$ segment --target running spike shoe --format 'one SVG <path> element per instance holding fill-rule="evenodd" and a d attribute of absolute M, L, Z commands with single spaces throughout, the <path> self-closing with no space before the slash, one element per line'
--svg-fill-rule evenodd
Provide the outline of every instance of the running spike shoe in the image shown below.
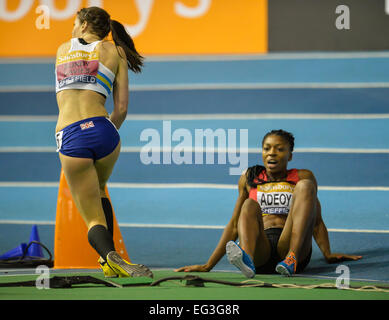
<path fill-rule="evenodd" d="M 247 278 L 252 278 L 254 277 L 256 272 L 254 264 L 252 260 L 249 255 L 244 252 L 237 243 L 233 241 L 229 241 L 226 245 L 226 251 L 227 257 L 230 263 L 240 270 Z"/>
<path fill-rule="evenodd" d="M 98 261 L 105 277 L 107 278 L 111 278 L 118 277 L 118 274 L 110 267 L 106 261 L 104 261 L 100 256 Z"/>
<path fill-rule="evenodd" d="M 278 273 L 289 277 L 293 275 L 296 271 L 297 261 L 294 253 L 292 251 L 284 260 L 277 264 L 276 268 L 276 272 L 278 272 Z"/>
<path fill-rule="evenodd" d="M 133 264 L 124 260 L 116 251 L 110 251 L 107 256 L 107 261 L 110 268 L 120 277 L 148 277 L 153 278 L 153 273 L 146 266 L 139 264 Z"/>

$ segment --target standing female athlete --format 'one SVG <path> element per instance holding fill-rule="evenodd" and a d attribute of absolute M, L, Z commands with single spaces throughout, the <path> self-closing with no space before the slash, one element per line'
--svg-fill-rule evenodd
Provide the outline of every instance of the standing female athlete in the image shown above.
<path fill-rule="evenodd" d="M 141 71 L 143 57 L 136 51 L 133 41 L 119 22 L 110 19 L 110 15 L 103 9 L 96 7 L 82 8 L 77 14 L 74 24 L 71 40 L 60 45 L 57 51 L 56 66 L 56 90 L 59 113 L 56 129 L 57 149 L 63 170 L 74 201 L 88 228 L 88 241 L 100 256 L 99 262 L 106 276 L 152 276 L 151 271 L 145 266 L 126 262 L 115 250 L 113 239 L 113 217 L 111 204 L 105 192 L 105 187 L 120 152 L 121 141 L 118 131 L 126 117 L 128 104 L 128 69 L 137 72 Z M 113 112 L 109 115 L 105 108 L 105 101 L 112 91 L 114 106 Z M 111 31 L 114 43 L 104 39 Z"/>
<path fill-rule="evenodd" d="M 262 155 L 264 166 L 257 165 L 249 168 L 240 178 L 238 185 L 239 195 L 231 219 L 227 225 L 216 248 L 206 264 L 182 267 L 175 271 L 210 271 L 226 252 L 229 261 L 239 269 L 248 277 L 253 277 L 257 273 L 278 273 L 289 276 L 303 271 L 310 261 L 312 250 L 312 235 L 328 263 L 332 263 L 345 260 L 358 260 L 360 256 L 331 253 L 327 229 L 322 219 L 320 203 L 317 197 L 317 182 L 312 172 L 308 170 L 287 169 L 287 164 L 291 160 L 294 146 L 294 136 L 288 132 L 281 130 L 274 130 L 266 134 L 262 142 Z M 234 242 L 239 237 L 239 245 Z"/>

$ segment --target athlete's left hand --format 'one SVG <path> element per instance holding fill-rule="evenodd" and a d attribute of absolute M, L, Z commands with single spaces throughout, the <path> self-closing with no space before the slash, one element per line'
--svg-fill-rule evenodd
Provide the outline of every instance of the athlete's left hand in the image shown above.
<path fill-rule="evenodd" d="M 340 253 L 332 253 L 325 256 L 326 261 L 329 263 L 335 263 L 343 261 L 347 261 L 358 260 L 362 258 L 362 256 L 356 255 L 352 255 Z"/>

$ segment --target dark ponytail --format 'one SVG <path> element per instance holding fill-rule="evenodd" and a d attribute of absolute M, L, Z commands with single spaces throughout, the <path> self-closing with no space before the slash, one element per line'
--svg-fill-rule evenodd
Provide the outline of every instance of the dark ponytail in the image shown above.
<path fill-rule="evenodd" d="M 110 15 L 103 9 L 99 7 L 90 7 L 88 8 L 83 8 L 77 12 L 78 18 L 82 24 L 86 20 L 89 24 L 92 32 L 94 33 L 102 39 L 104 39 L 109 33 L 111 31 L 113 40 L 116 46 L 122 47 L 126 55 L 127 64 L 129 69 L 136 73 L 140 73 L 144 58 L 137 51 L 131 36 L 127 32 L 123 25 L 117 21 L 110 19 Z"/>
<path fill-rule="evenodd" d="M 258 184 L 260 184 L 264 182 L 264 180 L 259 179 L 259 175 L 264 169 L 265 171 L 265 167 L 260 165 L 255 165 L 253 166 L 248 168 L 246 172 L 246 181 L 247 185 L 253 188 L 256 188 Z"/>
<path fill-rule="evenodd" d="M 129 69 L 136 73 L 140 73 L 144 58 L 137 51 L 134 43 L 131 37 L 127 32 L 123 25 L 119 22 L 115 20 L 110 20 L 110 24 L 112 36 L 114 43 L 118 46 L 122 47 L 126 55 L 127 63 Z"/>

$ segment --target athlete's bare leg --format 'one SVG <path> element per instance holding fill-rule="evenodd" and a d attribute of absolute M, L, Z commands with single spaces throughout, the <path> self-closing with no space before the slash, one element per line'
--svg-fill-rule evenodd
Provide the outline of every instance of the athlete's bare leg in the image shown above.
<path fill-rule="evenodd" d="M 241 248 L 252 258 L 255 266 L 260 266 L 266 263 L 269 259 L 271 250 L 269 241 L 264 231 L 264 227 L 261 210 L 258 202 L 249 198 L 245 200 L 242 206 L 238 224 L 238 235 Z"/>
<path fill-rule="evenodd" d="M 293 251 L 296 256 L 297 262 L 305 259 L 310 252 L 312 243 L 312 238 L 316 215 L 317 205 L 316 187 L 312 181 L 305 179 L 298 182 L 293 193 L 293 199 L 290 211 L 283 230 L 278 243 L 278 250 L 279 256 L 283 258 Z"/>
<path fill-rule="evenodd" d="M 60 153 L 59 155 L 64 174 L 76 206 L 87 226 L 89 231 L 94 225 L 102 225 L 107 227 L 105 217 L 101 203 L 99 181 L 96 169 L 94 165 L 93 159 L 69 157 Z"/>
<path fill-rule="evenodd" d="M 106 221 L 101 202 L 101 197 L 106 197 L 105 190 L 105 186 L 120 152 L 120 141 L 119 144 L 111 154 L 94 162 L 93 159 L 83 158 L 78 158 L 66 156 L 60 153 L 59 155 L 62 167 L 74 201 L 89 230 L 92 227 L 99 224 L 107 227 Z"/>
<path fill-rule="evenodd" d="M 97 173 L 99 182 L 100 194 L 101 197 L 107 197 L 106 193 L 105 192 L 105 187 L 108 180 L 111 175 L 112 171 L 117 160 L 120 154 L 121 143 L 119 140 L 119 144 L 116 147 L 112 153 L 105 157 L 95 161 L 95 166 Z"/>

